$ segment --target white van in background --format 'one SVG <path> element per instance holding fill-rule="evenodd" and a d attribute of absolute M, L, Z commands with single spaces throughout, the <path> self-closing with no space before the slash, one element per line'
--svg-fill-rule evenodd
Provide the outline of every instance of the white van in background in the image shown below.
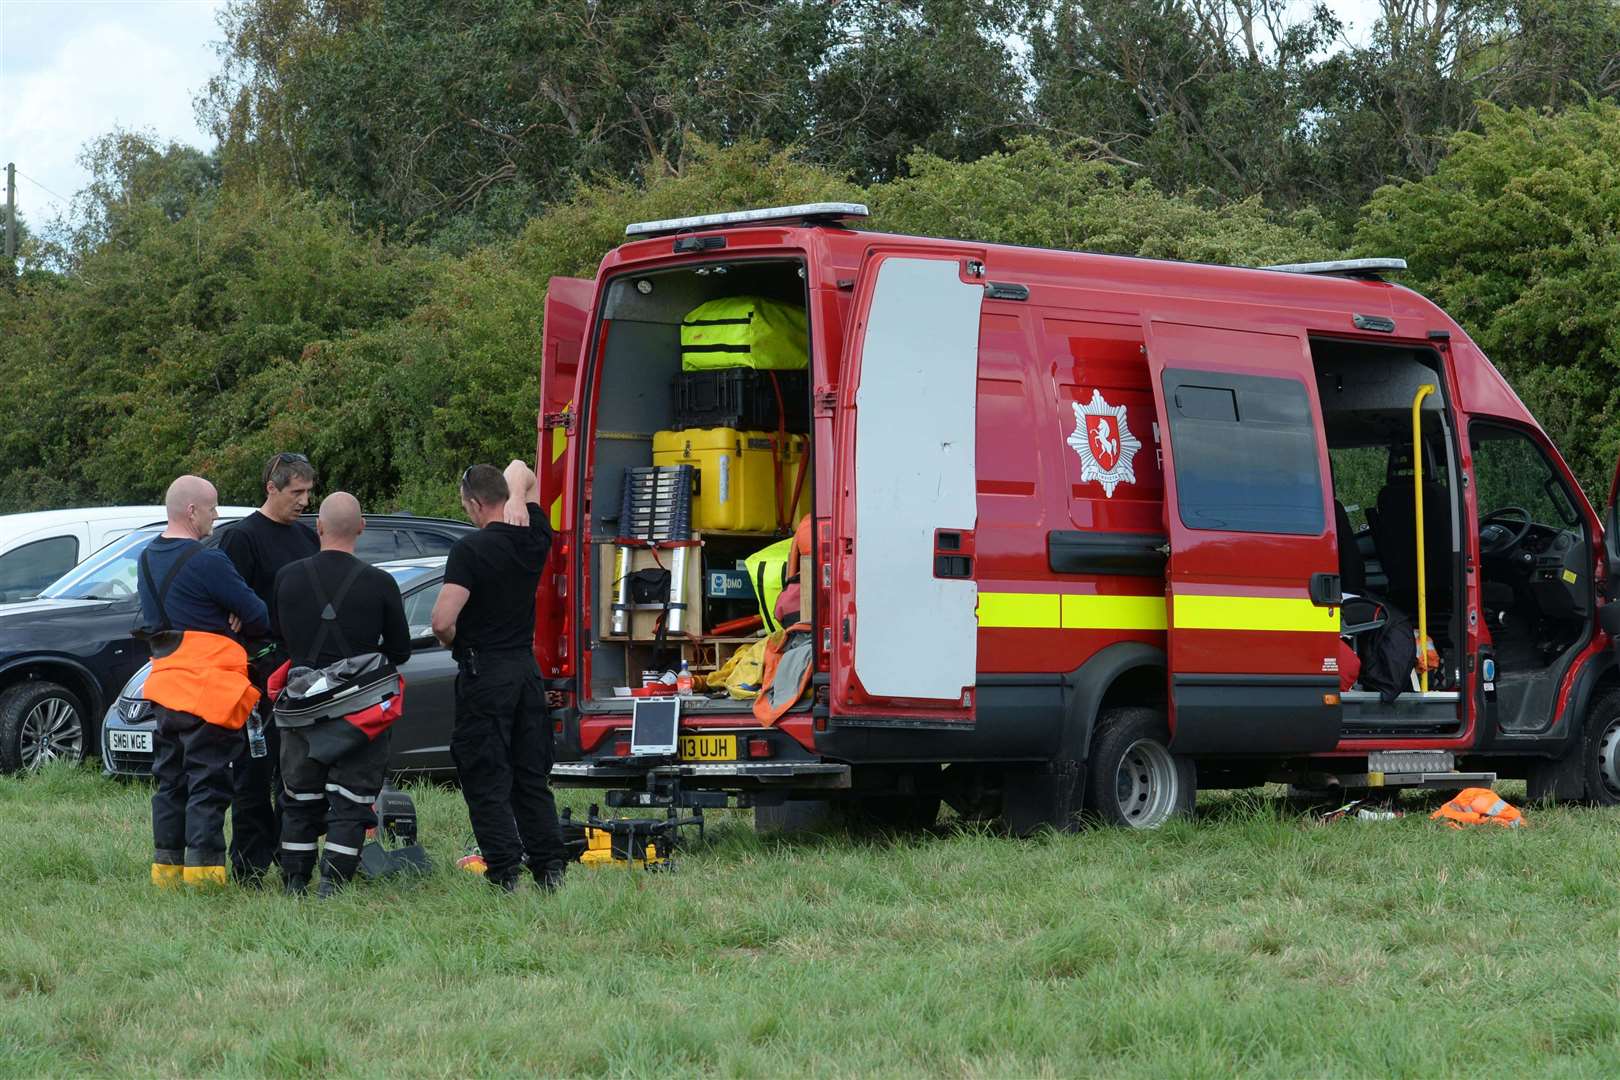
<path fill-rule="evenodd" d="M 151 505 L 53 510 L 0 516 L 0 604 L 30 598 L 105 544 L 141 526 L 166 521 L 165 508 Z M 253 508 L 220 506 L 220 517 L 240 517 L 252 512 Z"/>

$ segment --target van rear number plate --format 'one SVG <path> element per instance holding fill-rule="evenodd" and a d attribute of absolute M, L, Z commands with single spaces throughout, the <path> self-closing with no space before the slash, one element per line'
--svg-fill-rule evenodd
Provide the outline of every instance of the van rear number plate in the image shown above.
<path fill-rule="evenodd" d="M 683 761 L 737 761 L 737 740 L 735 735 L 686 735 L 679 738 L 679 758 Z"/>

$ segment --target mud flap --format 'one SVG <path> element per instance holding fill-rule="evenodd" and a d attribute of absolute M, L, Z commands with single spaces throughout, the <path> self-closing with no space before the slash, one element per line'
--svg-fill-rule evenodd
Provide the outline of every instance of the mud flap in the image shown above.
<path fill-rule="evenodd" d="M 1002 819 L 1008 830 L 1017 837 L 1029 836 L 1046 827 L 1063 832 L 1075 831 L 1079 826 L 1084 793 L 1085 771 L 1082 763 L 1071 759 L 1060 759 L 1043 766 L 1005 769 L 1003 784 Z"/>

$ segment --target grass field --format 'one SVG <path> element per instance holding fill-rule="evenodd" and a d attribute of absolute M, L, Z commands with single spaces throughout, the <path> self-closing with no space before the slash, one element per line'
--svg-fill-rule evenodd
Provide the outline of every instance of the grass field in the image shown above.
<path fill-rule="evenodd" d="M 887 842 L 839 835 L 762 840 L 733 816 L 670 875 L 576 869 L 560 894 L 498 895 L 451 865 L 470 836 L 458 792 L 415 789 L 427 843 L 440 869 L 416 885 L 362 887 L 336 900 L 292 902 L 270 893 L 160 894 L 149 888 L 148 790 L 68 768 L 0 785 L 0 1075 L 683 1074 L 787 1075 L 1434 1076 L 1614 1075 L 1620 1050 L 1620 813 L 1595 810 L 1531 810 L 1529 829 L 1452 832 L 1416 813 L 1396 822 L 1318 825 L 1258 797 L 1204 796 L 1198 818 L 1146 836 L 1107 831 L 1017 841 L 965 829 Z"/>

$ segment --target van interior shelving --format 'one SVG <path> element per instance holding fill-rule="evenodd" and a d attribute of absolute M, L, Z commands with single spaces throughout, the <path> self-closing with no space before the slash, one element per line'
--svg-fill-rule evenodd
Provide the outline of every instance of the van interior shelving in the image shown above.
<path fill-rule="evenodd" d="M 654 443 L 657 433 L 695 429 L 679 422 L 675 381 L 683 374 L 681 323 L 698 306 L 721 297 L 759 297 L 804 310 L 807 290 L 801 262 L 795 260 L 716 261 L 669 271 L 624 275 L 608 284 L 601 310 L 603 334 L 589 466 L 589 511 L 588 610 L 593 613 L 590 637 L 590 694 L 583 707 L 614 707 L 615 688 L 640 687 L 644 671 L 677 670 L 683 659 L 697 676 L 712 672 L 737 649 L 757 640 L 759 632 L 715 633 L 712 628 L 758 612 L 755 600 L 709 597 L 706 577 L 711 570 L 736 571 L 744 558 L 792 532 L 803 507 L 813 505 L 814 447 L 809 445 L 809 367 L 795 379 L 778 379 L 776 389 L 803 399 L 783 401 L 784 413 L 765 429 L 736 433 L 751 450 L 749 467 L 772 466 L 777 512 L 748 531 L 709 528 L 695 509 L 694 528 L 701 542 L 682 586 L 690 624 L 683 633 L 656 633 L 662 605 L 640 606 L 633 614 L 628 635 L 613 635 L 610 624 L 616 582 L 615 541 L 622 537 L 620 517 L 626 469 L 654 466 Z M 749 709 L 749 703 L 699 696 L 682 706 L 685 711 L 718 712 Z M 639 552 L 635 565 L 675 569 L 671 550 Z M 729 475 L 698 475 L 696 484 L 742 483 Z M 802 467 L 789 451 L 794 436 L 806 443 Z M 707 440 L 731 441 L 730 431 Z M 797 512 L 791 498 L 796 490 L 800 495 Z"/>

